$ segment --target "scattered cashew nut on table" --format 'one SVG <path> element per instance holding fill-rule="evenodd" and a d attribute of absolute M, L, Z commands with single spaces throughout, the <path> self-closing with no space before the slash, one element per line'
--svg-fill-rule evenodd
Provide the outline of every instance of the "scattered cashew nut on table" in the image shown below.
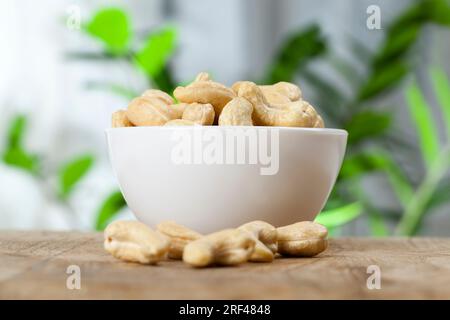
<path fill-rule="evenodd" d="M 237 265 L 248 261 L 255 248 L 255 241 L 253 236 L 247 232 L 236 229 L 228 229 L 207 235 L 186 245 L 183 254 L 183 261 L 188 264 L 195 267 L 204 267 L 212 265 Z"/>
<path fill-rule="evenodd" d="M 197 268 L 218 265 L 232 266 L 248 262 L 272 262 L 278 254 L 282 256 L 311 257 L 323 252 L 328 246 L 327 228 L 315 222 L 305 221 L 282 227 L 276 228 L 265 221 L 253 221 L 242 225 L 234 229 L 228 229 L 205 235 L 199 233 L 173 221 L 166 221 L 159 224 L 156 231 L 137 221 L 117 221 L 110 224 L 104 231 L 104 248 L 117 259 L 144 264 L 154 264 L 167 258 L 182 260 L 187 264 Z"/>
<path fill-rule="evenodd" d="M 107 226 L 104 232 L 104 249 L 115 257 L 122 260 L 132 262 L 137 262 L 143 264 L 154 264 L 166 258 L 170 243 L 168 238 L 152 230 L 144 224 L 137 221 L 116 221 Z"/>
<path fill-rule="evenodd" d="M 326 249 L 328 245 L 328 240 L 326 239 L 328 234 L 326 227 L 317 223 L 307 221 L 304 221 L 282 227 L 277 229 L 278 235 L 278 251 L 280 254 L 292 256 L 299 256 L 310 257 L 318 254 Z"/>
<path fill-rule="evenodd" d="M 255 241 L 255 248 L 248 261 L 257 262 L 270 262 L 274 259 L 274 255 L 277 251 L 277 231 L 275 227 L 266 222 L 262 221 L 253 221 L 240 226 L 236 229 L 240 230 L 245 231 L 251 234 Z"/>
<path fill-rule="evenodd" d="M 203 236 L 199 233 L 175 222 L 171 221 L 166 221 L 157 225 L 157 231 L 166 236 L 170 238 L 169 258 L 174 259 L 182 259 L 185 246 L 189 243 L 202 237 Z"/>

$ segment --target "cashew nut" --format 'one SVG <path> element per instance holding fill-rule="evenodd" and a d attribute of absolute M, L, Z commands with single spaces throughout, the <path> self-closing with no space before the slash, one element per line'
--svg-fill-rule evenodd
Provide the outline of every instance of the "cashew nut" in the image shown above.
<path fill-rule="evenodd" d="M 321 116 L 319 115 L 317 115 L 317 117 L 313 127 L 316 128 L 323 128 L 325 127 L 324 122 Z"/>
<path fill-rule="evenodd" d="M 176 259 L 182 259 L 184 249 L 187 244 L 202 237 L 201 234 L 186 227 L 182 225 L 176 223 L 172 221 L 167 221 L 160 223 L 157 227 L 157 231 L 161 233 L 170 238 L 169 258 Z"/>
<path fill-rule="evenodd" d="M 113 128 L 122 127 L 130 127 L 134 125 L 129 121 L 129 120 L 126 114 L 126 110 L 117 110 L 119 111 L 115 111 L 112 115 L 112 126 Z"/>
<path fill-rule="evenodd" d="M 177 87 L 174 91 L 174 95 L 178 101 L 186 103 L 194 103 L 211 104 L 214 108 L 216 120 L 218 118 L 224 106 L 235 97 L 234 92 L 229 88 L 219 83 L 209 80 L 209 75 L 202 73 L 197 76 L 195 81 L 185 87 Z"/>
<path fill-rule="evenodd" d="M 248 232 L 252 235 L 255 241 L 255 248 L 252 254 L 249 259 L 249 261 L 256 262 L 270 262 L 274 259 L 274 255 L 277 251 L 277 231 L 275 227 L 266 222 L 262 221 L 254 221 L 241 225 L 238 229 Z"/>
<path fill-rule="evenodd" d="M 314 119 L 312 127 L 315 128 L 322 128 L 324 127 L 324 123 L 322 118 L 321 117 L 316 111 L 312 105 L 308 102 L 304 100 L 303 99 L 302 104 L 303 102 L 304 112 L 308 114 L 310 118 Z"/>
<path fill-rule="evenodd" d="M 177 104 L 173 104 L 169 105 L 169 108 L 174 115 L 176 119 L 181 119 L 184 112 L 184 111 L 188 105 L 187 103 L 179 103 Z"/>
<path fill-rule="evenodd" d="M 223 126 L 237 125 L 241 126 L 252 126 L 253 124 L 252 118 L 253 108 L 252 104 L 243 98 L 237 97 L 228 102 L 223 109 L 219 117 L 218 125 Z"/>
<path fill-rule="evenodd" d="M 278 251 L 280 254 L 294 256 L 303 256 L 310 257 L 318 254 L 326 249 L 328 245 L 327 237 L 328 233 L 326 227 L 317 223 L 309 221 L 305 221 L 277 228 L 278 236 Z"/>
<path fill-rule="evenodd" d="M 265 92 L 263 91 L 264 96 L 269 104 L 273 107 L 276 108 L 280 106 L 280 105 L 284 105 L 291 102 L 291 101 L 287 96 L 283 95 L 276 91 L 272 90 L 268 90 Z"/>
<path fill-rule="evenodd" d="M 179 119 L 173 119 L 175 120 L 171 120 L 165 123 L 164 126 L 191 126 L 198 125 L 198 124 L 194 122 L 189 120 Z"/>
<path fill-rule="evenodd" d="M 170 95 L 163 91 L 156 89 L 148 89 L 141 95 L 142 97 L 157 98 L 164 102 L 165 104 L 170 105 L 174 104 L 174 100 L 173 99 Z"/>
<path fill-rule="evenodd" d="M 215 115 L 214 109 L 211 104 L 192 103 L 187 105 L 183 113 L 182 119 L 192 121 L 201 125 L 212 125 L 214 121 Z"/>
<path fill-rule="evenodd" d="M 254 109 L 253 116 L 254 124 L 258 125 L 269 126 L 307 127 L 313 127 L 316 120 L 317 114 L 312 106 L 308 103 L 301 100 L 288 103 L 274 107 L 268 103 L 261 90 L 256 84 L 246 81 L 248 82 L 242 82 L 238 87 L 238 96 L 245 98 L 253 105 Z"/>
<path fill-rule="evenodd" d="M 174 95 L 179 102 L 175 104 L 172 96 L 160 90 L 154 89 L 147 90 L 139 97 L 132 100 L 125 112 L 120 111 L 113 115 L 112 127 L 145 126 L 176 125 L 192 125 L 191 121 L 200 125 L 210 125 L 235 126 L 240 125 L 303 127 L 324 128 L 324 121 L 312 106 L 302 99 L 302 92 L 297 85 L 287 82 L 279 82 L 272 85 L 263 85 L 259 86 L 252 82 L 246 81 L 240 81 L 233 84 L 232 88 L 211 80 L 209 73 L 201 72 L 196 77 L 194 81 L 186 86 L 177 87 L 174 91 Z M 170 121 L 176 119 L 181 119 L 187 121 Z"/>
<path fill-rule="evenodd" d="M 259 86 L 265 96 L 269 94 L 277 93 L 283 96 L 288 98 L 291 101 L 297 101 L 302 99 L 302 93 L 300 89 L 297 85 L 287 82 L 279 82 L 272 85 L 267 85 Z"/>
<path fill-rule="evenodd" d="M 183 254 L 183 261 L 190 265 L 197 267 L 206 267 L 214 264 L 223 265 L 235 265 L 246 262 L 250 257 L 254 250 L 255 242 L 252 235 L 244 231 L 236 229 L 228 229 L 207 235 L 197 240 L 191 242 L 185 246 Z"/>
<path fill-rule="evenodd" d="M 285 104 L 293 101 L 297 101 L 302 99 L 302 94 L 300 89 L 297 85 L 287 82 L 279 82 L 272 85 L 262 85 L 258 86 L 262 92 L 268 103 L 274 107 L 276 107 L 281 104 Z M 233 91 L 238 95 L 239 87 L 249 81 L 239 81 L 234 83 L 232 87 Z"/>
<path fill-rule="evenodd" d="M 150 97 L 138 97 L 133 99 L 128 106 L 126 115 L 131 122 L 132 123 L 137 126 L 156 126 L 165 124 L 168 121 L 175 119 L 175 115 L 170 110 L 167 104 L 163 102 L 160 98 Z"/>
<path fill-rule="evenodd" d="M 196 76 L 195 81 L 209 81 L 211 80 L 210 75 L 206 72 L 201 72 Z"/>
<path fill-rule="evenodd" d="M 152 230 L 142 223 L 135 221 L 116 221 L 107 226 L 104 232 L 104 249 L 115 257 L 122 260 L 133 262 L 138 262 L 144 264 L 153 264 L 161 260 L 165 259 L 169 248 L 169 242 L 166 237 Z"/>

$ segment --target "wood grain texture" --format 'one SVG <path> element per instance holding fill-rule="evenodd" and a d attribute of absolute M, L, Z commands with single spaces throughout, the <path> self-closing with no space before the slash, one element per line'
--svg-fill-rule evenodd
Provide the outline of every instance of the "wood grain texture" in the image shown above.
<path fill-rule="evenodd" d="M 67 233 L 0 231 L 0 299 L 234 299 L 406 299 L 450 299 L 450 239 L 434 239 L 422 238 L 400 239 L 391 238 L 381 239 L 357 238 L 332 239 L 328 250 L 315 258 L 287 258 L 277 259 L 272 263 L 249 263 L 238 267 L 226 268 L 193 269 L 178 261 L 165 261 L 156 266 L 146 266 L 118 261 L 103 250 L 102 234 L 71 232 Z M 81 290 L 66 289 L 67 267 L 74 264 L 81 268 Z M 366 282 L 369 275 L 366 271 L 369 265 L 378 265 L 381 269 L 381 290 L 367 290 Z"/>

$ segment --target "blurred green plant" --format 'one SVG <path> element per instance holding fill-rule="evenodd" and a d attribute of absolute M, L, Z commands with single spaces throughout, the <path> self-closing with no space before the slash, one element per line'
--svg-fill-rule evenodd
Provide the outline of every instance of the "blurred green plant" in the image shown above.
<path fill-rule="evenodd" d="M 154 87 L 171 93 L 176 86 L 170 71 L 170 60 L 174 53 L 176 48 L 177 38 L 177 30 L 169 26 L 157 30 L 153 30 L 145 33 L 143 37 L 137 37 L 133 31 L 133 27 L 128 15 L 123 9 L 110 7 L 99 10 L 94 14 L 92 18 L 82 25 L 82 31 L 87 35 L 101 43 L 103 47 L 103 51 L 97 52 L 69 52 L 68 57 L 72 59 L 91 60 L 125 61 L 132 67 L 135 72 L 143 74 L 147 80 L 146 87 L 137 89 L 128 87 L 117 83 L 91 82 L 87 84 L 87 88 L 106 89 L 123 96 L 128 99 L 137 95 L 149 87 Z"/>
<path fill-rule="evenodd" d="M 98 212 L 96 224 L 95 229 L 100 231 L 103 230 L 115 215 L 127 205 L 120 191 L 114 191 L 108 196 L 102 204 Z"/>
<path fill-rule="evenodd" d="M 330 234 L 334 234 L 337 228 L 350 222 L 360 216 L 363 209 L 361 203 L 357 202 L 351 204 L 345 205 L 337 208 L 331 209 L 321 213 L 316 219 L 315 221 L 324 225 L 329 229 Z"/>
<path fill-rule="evenodd" d="M 260 83 L 273 83 L 278 81 L 305 82 L 312 88 L 316 102 L 325 117 L 328 126 L 344 128 L 349 132 L 347 155 L 337 182 L 324 211 L 318 216 L 317 221 L 327 225 L 334 234 L 339 234 L 341 227 L 362 216 L 367 218 L 369 228 L 374 236 L 384 236 L 391 233 L 392 225 L 397 225 L 395 232 L 402 235 L 413 235 L 419 230 L 423 217 L 434 208 L 450 200 L 449 192 L 450 180 L 444 177 L 448 167 L 448 146 L 441 147 L 436 134 L 436 122 L 431 115 L 426 100 L 417 84 L 413 82 L 406 91 L 406 101 L 419 142 L 420 149 L 395 127 L 393 106 L 378 106 L 381 97 L 399 88 L 405 78 L 411 74 L 420 60 L 414 50 L 425 26 L 432 24 L 446 27 L 450 26 L 450 7 L 447 0 L 423 0 L 415 2 L 394 20 L 386 30 L 384 39 L 375 51 L 370 50 L 354 39 L 348 39 L 354 55 L 352 61 L 342 58 L 329 51 L 319 26 L 313 25 L 293 33 L 283 42 Z M 170 68 L 170 60 L 176 48 L 177 36 L 176 29 L 170 27 L 147 33 L 143 39 L 135 39 L 129 19 L 126 13 L 116 8 L 106 8 L 96 13 L 83 29 L 85 33 L 99 40 L 104 45 L 104 51 L 99 53 L 71 52 L 70 57 L 81 59 L 124 60 L 146 75 L 149 85 L 171 93 L 175 86 Z M 376 205 L 371 197 L 364 193 L 361 182 L 364 177 L 374 173 L 384 173 L 402 209 L 389 211 Z M 441 70 L 434 70 L 430 73 L 434 89 L 450 134 L 450 91 L 447 77 Z M 119 191 L 114 191 L 100 206 L 96 227 L 99 231 L 126 205 Z M 425 163 L 423 179 L 411 178 L 398 156 L 401 151 L 410 154 L 420 152 Z M 318 59 L 335 70 L 349 91 L 317 73 L 311 62 Z M 89 87 L 107 89 L 129 98 L 137 95 L 138 90 L 113 83 L 91 83 Z M 123 29 L 114 31 L 117 26 Z"/>
<path fill-rule="evenodd" d="M 408 235 L 415 234 L 420 226 L 424 216 L 430 208 L 428 205 L 432 199 L 434 194 L 439 191 L 439 182 L 444 179 L 450 167 L 450 134 L 447 134 L 446 141 L 441 149 L 436 129 L 436 122 L 431 114 L 431 110 L 425 99 L 423 94 L 417 84 L 414 82 L 407 88 L 406 97 L 413 123 L 417 131 L 420 149 L 425 166 L 425 174 L 423 179 L 417 187 L 409 202 L 404 204 L 404 213 L 397 227 L 396 232 L 401 235 Z M 434 89 L 440 101 L 440 106 L 448 133 L 450 132 L 450 122 L 448 117 L 450 102 L 448 94 L 450 91 L 450 85 L 448 80 L 442 71 L 436 69 L 432 71 L 432 77 L 434 81 Z M 448 189 L 442 191 L 448 193 Z"/>
<path fill-rule="evenodd" d="M 87 89 L 101 89 L 109 91 L 129 99 L 133 98 L 149 87 L 154 87 L 170 93 L 176 87 L 170 68 L 170 60 L 176 50 L 177 36 L 177 30 L 172 26 L 146 32 L 143 37 L 137 37 L 133 31 L 133 27 L 128 15 L 122 8 L 103 8 L 94 14 L 92 18 L 84 24 L 82 29 L 85 34 L 97 40 L 103 47 L 103 51 L 97 52 L 69 52 L 68 57 L 72 59 L 88 60 L 125 61 L 138 73 L 144 74 L 147 81 L 146 87 L 137 89 L 124 86 L 118 83 L 88 82 Z M 96 230 L 103 230 L 106 225 L 126 204 L 121 193 L 117 190 L 108 195 L 99 207 L 95 226 Z M 81 159 L 81 163 L 77 162 L 69 167 L 76 171 L 64 176 L 70 182 L 72 178 L 77 176 L 89 163 L 88 159 Z M 61 183 L 63 196 L 66 189 L 70 190 L 71 183 Z"/>
<path fill-rule="evenodd" d="M 277 53 L 271 65 L 267 75 L 261 82 L 264 84 L 267 83 L 275 83 L 281 81 L 293 82 L 295 75 L 305 67 L 309 61 L 322 55 L 326 50 L 326 43 L 318 26 L 313 25 L 294 33 L 292 33 L 283 43 Z"/>
<path fill-rule="evenodd" d="M 126 53 L 133 34 L 131 29 L 129 19 L 125 12 L 116 8 L 108 8 L 98 12 L 84 27 L 84 30 L 94 37 L 102 41 L 103 42 L 108 53 L 115 55 L 121 55 Z"/>
<path fill-rule="evenodd" d="M 94 162 L 94 157 L 88 154 L 76 157 L 65 164 L 59 172 L 43 172 L 42 166 L 43 158 L 27 150 L 24 141 L 26 134 L 27 124 L 28 120 L 27 116 L 23 114 L 19 114 L 12 119 L 7 131 L 5 148 L 2 153 L 2 159 L 5 164 L 25 171 L 33 176 L 34 178 L 43 182 L 50 176 L 56 175 L 59 181 L 58 188 L 45 194 L 64 205 L 70 210 L 72 210 L 67 201 L 76 184 L 79 183 L 91 168 Z"/>
<path fill-rule="evenodd" d="M 414 120 L 425 162 L 434 164 L 433 170 L 427 172 L 422 182 L 414 182 L 409 179 L 402 164 L 396 159 L 398 150 L 415 151 L 414 144 L 409 143 L 393 127 L 393 107 L 375 108 L 376 100 L 399 87 L 403 79 L 414 70 L 419 58 L 414 55 L 415 44 L 420 38 L 422 29 L 427 25 L 432 24 L 448 27 L 450 23 L 450 6 L 447 0 L 423 0 L 414 3 L 395 19 L 387 29 L 384 39 L 374 53 L 355 39 L 350 40 L 356 63 L 339 57 L 329 52 L 318 26 L 311 26 L 306 34 L 298 34 L 287 38 L 268 70 L 266 78 L 271 82 L 304 80 L 315 92 L 317 105 L 325 116 L 328 126 L 344 128 L 349 132 L 347 155 L 337 182 L 325 209 L 317 219 L 336 232 L 338 228 L 363 215 L 366 217 L 373 235 L 380 236 L 389 234 L 390 230 L 385 222 L 398 223 L 396 233 L 404 235 L 415 234 L 426 211 L 431 211 L 431 204 L 441 204 L 450 199 L 442 188 L 448 187 L 449 182 L 438 184 L 446 170 L 445 154 L 438 157 L 441 162 L 435 159 L 441 151 L 435 132 L 436 122 L 432 120 L 429 110 L 417 86 L 410 88 L 407 95 L 410 114 Z M 375 206 L 368 196 L 363 193 L 360 183 L 364 176 L 380 171 L 385 174 L 402 208 L 399 212 L 388 212 Z M 434 69 L 432 77 L 439 101 L 445 118 L 450 119 L 450 95 L 445 74 Z M 331 67 L 344 81 L 347 91 L 322 76 L 311 67 L 309 59 L 321 57 L 322 63 Z M 296 51 L 306 47 L 310 49 L 300 53 Z"/>
<path fill-rule="evenodd" d="M 27 122 L 27 118 L 23 115 L 19 115 L 12 119 L 9 129 L 7 133 L 6 147 L 3 153 L 3 160 L 6 164 L 17 167 L 23 169 L 32 174 L 36 174 L 39 169 L 39 158 L 35 155 L 26 151 L 24 145 L 23 141 L 25 133 Z"/>
<path fill-rule="evenodd" d="M 62 198 L 67 198 L 70 194 L 74 187 L 77 183 L 91 168 L 94 162 L 94 159 L 92 155 L 84 155 L 76 158 L 64 165 L 60 171 L 59 176 L 59 193 Z"/>

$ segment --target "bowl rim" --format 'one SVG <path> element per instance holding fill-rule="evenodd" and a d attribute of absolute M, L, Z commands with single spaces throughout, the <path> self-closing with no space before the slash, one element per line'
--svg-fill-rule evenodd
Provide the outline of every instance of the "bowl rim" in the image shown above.
<path fill-rule="evenodd" d="M 276 129 L 284 131 L 294 131 L 312 134 L 322 134 L 343 135 L 347 136 L 348 132 L 344 129 L 326 128 L 316 128 L 294 127 L 267 126 L 221 126 L 213 125 L 203 126 L 197 125 L 199 126 L 147 126 L 125 127 L 108 128 L 104 130 L 106 133 L 110 133 L 114 131 L 137 130 L 156 130 L 154 131 L 163 130 L 202 130 L 207 129 L 214 128 L 214 130 L 235 129 L 247 129 L 251 128 L 258 129 Z"/>

